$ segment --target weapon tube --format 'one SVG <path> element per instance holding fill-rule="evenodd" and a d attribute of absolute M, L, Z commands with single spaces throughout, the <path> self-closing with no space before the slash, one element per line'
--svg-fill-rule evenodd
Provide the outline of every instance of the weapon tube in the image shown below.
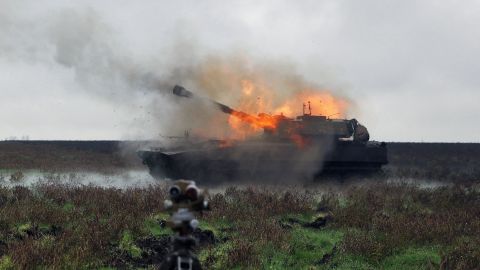
<path fill-rule="evenodd" d="M 175 85 L 173 89 L 173 94 L 174 94 L 181 97 L 191 98 L 196 97 L 198 98 L 198 96 L 196 96 L 191 92 L 183 87 L 178 85 Z M 212 103 L 216 105 L 221 111 L 227 114 L 232 114 L 236 111 L 229 107 L 225 105 L 210 99 L 205 98 L 201 98 L 207 100 Z"/>
<path fill-rule="evenodd" d="M 246 122 L 251 124 L 258 125 L 262 120 L 261 118 L 248 114 L 244 112 L 235 110 L 226 105 L 222 104 L 218 102 L 207 98 L 199 97 L 195 95 L 191 92 L 183 87 L 178 85 L 175 85 L 173 89 L 173 94 L 174 94 L 181 97 L 191 98 L 195 97 L 203 99 L 208 101 L 216 106 L 220 110 L 224 113 L 235 116 L 240 119 Z"/>

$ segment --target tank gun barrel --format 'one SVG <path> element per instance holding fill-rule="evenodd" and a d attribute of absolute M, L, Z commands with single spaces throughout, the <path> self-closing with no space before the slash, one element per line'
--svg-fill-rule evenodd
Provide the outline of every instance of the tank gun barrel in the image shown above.
<path fill-rule="evenodd" d="M 177 85 L 175 85 L 173 89 L 173 94 L 174 94 L 181 97 L 192 98 L 196 97 L 199 98 L 199 97 L 195 95 L 190 91 L 181 86 Z M 237 111 L 225 105 L 210 99 L 204 98 L 200 98 L 207 100 L 215 105 L 223 112 L 227 114 L 233 114 Z"/>
<path fill-rule="evenodd" d="M 183 87 L 178 85 L 175 85 L 173 89 L 173 94 L 177 95 L 177 96 L 190 98 L 194 96 L 194 94 Z"/>
<path fill-rule="evenodd" d="M 243 121 L 256 126 L 263 128 L 273 128 L 272 121 L 266 120 L 267 116 L 259 117 L 240 111 L 235 110 L 226 105 L 210 99 L 197 96 L 190 91 L 179 85 L 175 85 L 173 89 L 173 94 L 182 97 L 188 98 L 192 98 L 197 97 L 206 100 L 215 105 L 218 109 L 224 113 L 235 116 Z"/>

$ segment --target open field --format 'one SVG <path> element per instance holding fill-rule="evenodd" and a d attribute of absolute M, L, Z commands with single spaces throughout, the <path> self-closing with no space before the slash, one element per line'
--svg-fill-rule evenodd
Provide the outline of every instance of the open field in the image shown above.
<path fill-rule="evenodd" d="M 287 191 L 272 190 L 267 187 L 253 187 L 244 189 L 230 188 L 211 197 L 212 211 L 201 217 L 199 258 L 207 269 L 228 269 L 233 268 L 264 269 L 474 269 L 480 265 L 480 194 L 478 187 L 444 187 L 433 189 L 421 189 L 406 185 L 378 184 L 365 187 L 350 187 L 339 193 L 320 193 L 314 190 L 291 189 Z M 74 186 L 47 184 L 28 189 L 24 187 L 0 188 L 0 269 L 29 269 L 37 267 L 70 269 L 154 267 L 165 255 L 170 231 L 163 226 L 166 215 L 162 213 L 161 205 L 165 195 L 165 187 L 161 185 L 124 190 L 91 186 Z"/>
<path fill-rule="evenodd" d="M 7 170 L 30 170 L 53 171 L 57 172 L 62 171 L 83 171 L 112 172 L 123 169 L 130 169 L 142 167 L 141 161 L 136 157 L 134 150 L 130 151 L 129 147 L 122 148 L 123 143 L 119 141 L 2 141 L 0 144 L 0 169 Z"/>
<path fill-rule="evenodd" d="M 386 167 L 386 171 L 394 177 L 405 177 L 420 178 L 439 181 L 460 182 L 476 182 L 480 181 L 480 144 L 476 143 L 387 143 L 388 155 L 390 164 Z"/>
<path fill-rule="evenodd" d="M 329 179 L 326 184 L 319 179 L 312 183 L 280 186 L 233 184 L 211 192 L 210 202 L 212 210 L 201 217 L 198 254 L 203 265 L 208 269 L 477 269 L 480 264 L 480 144 L 429 144 L 391 143 L 388 150 L 391 162 L 385 169 L 385 174 L 356 178 L 352 176 L 337 183 Z M 69 174 L 68 179 L 83 179 L 82 171 L 112 174 L 121 171 L 144 169 L 131 150 L 141 143 L 103 142 L 0 142 L 0 168 L 5 176 L 0 183 L 0 269 L 20 269 L 43 268 L 53 269 L 132 268 L 155 268 L 165 255 L 170 230 L 163 226 L 168 216 L 162 211 L 163 201 L 166 197 L 166 183 L 147 183 L 137 186 L 119 188 L 68 181 L 55 173 L 64 172 Z M 51 172 L 39 181 L 23 187 L 22 173 L 30 170 Z M 441 184 L 424 185 L 430 181 Z M 409 180 L 409 184 L 394 179 Z"/>
<path fill-rule="evenodd" d="M 91 171 L 107 173 L 114 173 L 120 170 L 145 170 L 135 152 L 139 148 L 150 143 L 139 141 L 0 141 L 0 170 L 36 170 L 57 172 L 86 171 Z M 387 143 L 389 163 L 384 170 L 387 177 L 402 178 L 411 178 L 429 180 L 455 182 L 473 182 L 480 181 L 480 143 Z"/>

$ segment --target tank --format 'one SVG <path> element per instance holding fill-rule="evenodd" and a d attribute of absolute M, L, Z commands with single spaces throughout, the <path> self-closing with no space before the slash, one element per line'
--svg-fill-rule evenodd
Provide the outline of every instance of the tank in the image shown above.
<path fill-rule="evenodd" d="M 228 180 L 237 178 L 262 179 L 280 179 L 296 177 L 309 178 L 317 176 L 322 173 L 336 173 L 374 171 L 379 171 L 383 165 L 388 164 L 386 143 L 382 142 L 370 141 L 368 130 L 355 119 L 334 119 L 321 115 L 312 115 L 310 105 L 303 104 L 303 115 L 292 118 L 282 115 L 273 115 L 262 113 L 256 116 L 232 109 L 228 106 L 212 100 L 206 99 L 222 112 L 236 117 L 247 123 L 263 128 L 263 132 L 261 136 L 241 141 L 208 140 L 195 142 L 186 136 L 177 146 L 166 148 L 151 148 L 138 151 L 138 155 L 148 167 L 151 175 L 158 179 L 193 179 L 203 181 Z M 181 86 L 176 85 L 173 90 L 173 94 L 186 98 L 200 98 Z"/>

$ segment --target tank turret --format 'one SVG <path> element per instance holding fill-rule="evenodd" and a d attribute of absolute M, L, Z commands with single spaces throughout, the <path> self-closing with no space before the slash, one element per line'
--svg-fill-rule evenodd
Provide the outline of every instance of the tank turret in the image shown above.
<path fill-rule="evenodd" d="M 213 100 L 207 99 L 221 111 L 227 114 L 235 116 L 245 122 L 264 129 L 265 136 L 271 139 L 288 139 L 294 136 L 300 136 L 310 140 L 329 138 L 333 138 L 339 140 L 351 140 L 365 143 L 369 141 L 369 135 L 368 130 L 355 119 L 331 119 L 326 116 L 318 115 L 312 115 L 310 105 L 308 107 L 311 112 L 305 113 L 305 103 L 303 115 L 292 118 L 286 117 L 283 115 L 271 115 L 264 113 L 260 113 L 257 117 L 244 112 L 235 110 L 226 105 Z M 173 94 L 182 97 L 191 98 L 196 96 L 182 86 L 176 85 L 173 90 Z"/>

